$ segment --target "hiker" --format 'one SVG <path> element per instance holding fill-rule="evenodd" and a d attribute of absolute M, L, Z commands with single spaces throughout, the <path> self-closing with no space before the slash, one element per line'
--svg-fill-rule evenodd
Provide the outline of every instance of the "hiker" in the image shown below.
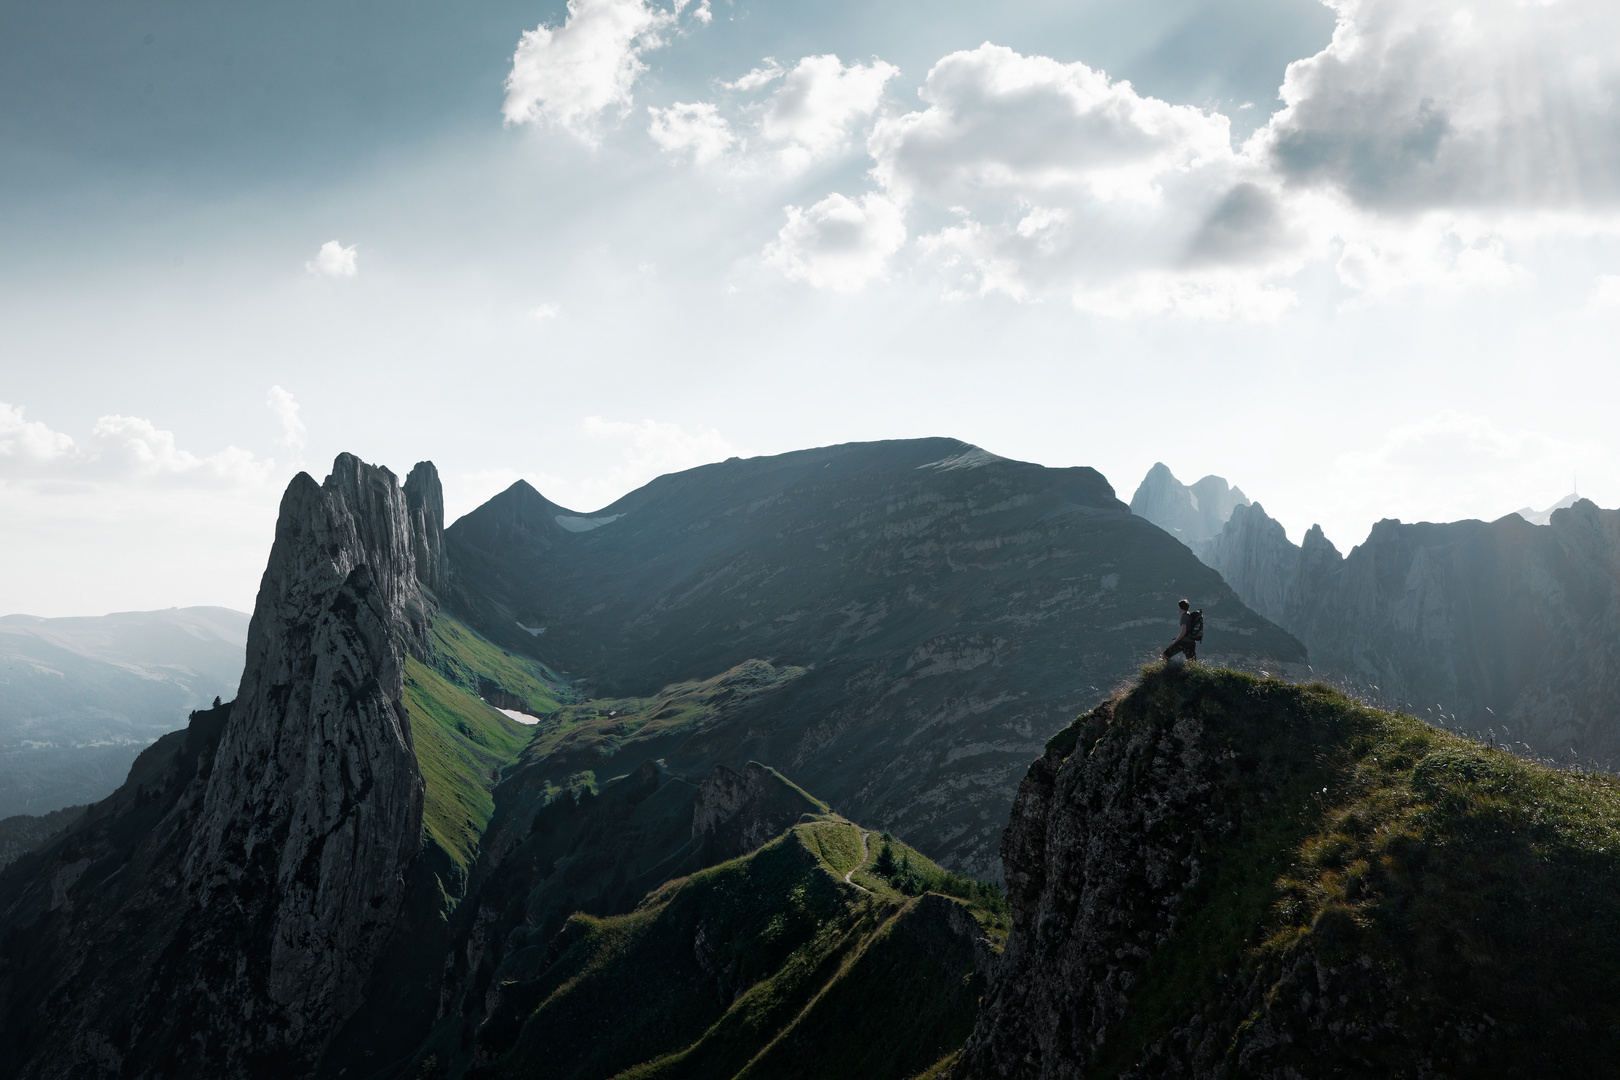
<path fill-rule="evenodd" d="M 1177 637 L 1162 653 L 1166 662 L 1178 652 L 1183 652 L 1189 661 L 1196 659 L 1196 643 L 1203 638 L 1203 618 L 1202 611 L 1192 611 L 1188 599 L 1182 599 L 1178 603 L 1181 612 L 1180 619 L 1180 627 Z"/>

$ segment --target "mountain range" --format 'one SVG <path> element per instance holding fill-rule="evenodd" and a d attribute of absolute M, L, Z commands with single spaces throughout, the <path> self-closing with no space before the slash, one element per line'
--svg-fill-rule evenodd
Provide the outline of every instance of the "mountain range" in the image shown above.
<path fill-rule="evenodd" d="M 438 472 L 424 461 L 405 478 L 343 454 L 323 484 L 301 473 L 287 489 L 248 635 L 240 691 L 144 749 L 110 798 L 0 839 L 22 853 L 0 873 L 0 1077 L 477 1077 L 960 1080 L 994 1077 L 1606 1075 L 1614 1070 L 1612 965 L 1620 812 L 1610 778 L 1553 770 L 1277 673 L 1305 664 L 1300 643 L 1240 602 L 1188 546 L 1128 510 L 1092 470 L 1042 470 L 943 439 L 829 448 L 666 476 L 596 515 L 573 514 L 520 484 L 445 530 Z M 1212 656 L 1246 667 L 1152 663 L 1179 592 L 1197 597 L 1209 617 Z M 1532 535 L 1610 534 L 1609 513 L 1578 503 Z M 1260 507 L 1235 505 L 1216 542 L 1264 521 Z"/>
<path fill-rule="evenodd" d="M 701 775 L 714 763 L 772 762 L 850 816 L 901 835 L 962 872 L 995 877 L 1000 828 L 1023 768 L 1048 735 L 1158 653 L 1176 634 L 1178 598 L 1196 597 L 1209 626 L 1205 649 L 1222 662 L 1259 669 L 1304 662 L 1298 642 L 1249 610 L 1191 551 L 1127 508 L 1095 469 L 1054 469 L 1008 460 L 954 439 L 923 439 L 840 446 L 710 465 L 662 477 L 589 517 L 553 504 L 522 481 L 455 523 L 443 537 L 451 581 L 446 605 L 487 638 L 564 673 L 591 698 L 647 699 L 673 683 L 709 680 L 751 660 L 801 672 L 695 728 L 621 723 L 591 754 L 656 756 L 680 774 Z"/>
<path fill-rule="evenodd" d="M 46 619 L 23 615 L 0 616 L 0 819 L 19 814 L 39 814 L 104 798 L 120 785 L 140 749 L 183 724 L 187 714 L 217 697 L 233 698 L 242 670 L 248 615 L 225 608 L 195 607 L 92 617 Z"/>

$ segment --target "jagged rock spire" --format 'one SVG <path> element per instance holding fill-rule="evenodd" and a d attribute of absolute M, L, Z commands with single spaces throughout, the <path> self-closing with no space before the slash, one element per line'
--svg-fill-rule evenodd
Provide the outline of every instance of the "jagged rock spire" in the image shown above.
<path fill-rule="evenodd" d="M 423 650 L 433 602 L 423 594 L 417 571 L 440 574 L 441 493 L 433 465 L 417 465 L 407 494 L 390 471 L 343 453 L 322 486 L 301 472 L 287 488 L 249 633 L 247 661 L 240 693 L 223 736 L 185 866 L 221 949 L 242 951 L 246 961 L 225 985 L 209 988 L 266 1016 L 261 1036 L 298 1057 L 317 1049 L 360 1000 L 364 982 L 402 903 L 404 870 L 419 848 L 424 789 L 402 700 L 406 654 Z"/>

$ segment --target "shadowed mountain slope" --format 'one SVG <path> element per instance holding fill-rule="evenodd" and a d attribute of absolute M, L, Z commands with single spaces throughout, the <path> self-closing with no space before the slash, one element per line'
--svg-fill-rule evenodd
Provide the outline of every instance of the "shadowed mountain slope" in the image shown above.
<path fill-rule="evenodd" d="M 1441 524 L 1380 521 L 1363 543 L 1342 557 L 1314 526 L 1297 547 L 1258 504 L 1236 510 L 1222 533 L 1195 548 L 1253 608 L 1294 632 L 1309 648 L 1312 667 L 1353 683 L 1362 693 L 1448 724 L 1501 737 L 1538 753 L 1613 765 L 1620 758 L 1620 548 L 1620 514 L 1584 500 L 1553 512 L 1549 526 L 1535 526 L 1514 513 L 1492 522 L 1470 520 Z"/>
<path fill-rule="evenodd" d="M 1028 770 L 1003 842 L 1013 926 L 957 1072 L 959 1080 L 1074 1080 L 1121 1077 L 1253 1077 L 1261 1080 L 1620 1076 L 1620 819 L 1620 788 L 1613 777 L 1553 771 L 1398 715 L 1368 709 L 1319 684 L 1301 687 L 1208 668 L 1154 665 L 1134 688 L 1079 718 Z"/>
<path fill-rule="evenodd" d="M 1165 532 L 1127 510 L 1100 474 L 1088 468 L 1053 469 L 1004 459 L 953 439 L 922 439 L 847 445 L 717 464 L 659 478 L 595 514 L 582 515 L 555 505 L 521 482 L 452 525 L 444 539 L 452 576 L 447 602 L 494 642 L 542 658 L 601 697 L 648 699 L 670 684 L 707 680 L 752 659 L 805 672 L 683 739 L 664 738 L 655 754 L 681 775 L 702 775 L 713 763 L 773 762 L 844 812 L 897 832 L 954 866 L 985 876 L 997 873 L 996 838 L 1023 765 L 1048 735 L 1175 636 L 1176 599 L 1188 595 L 1207 613 L 1209 654 L 1241 665 L 1304 660 L 1300 644 L 1244 607 L 1219 578 Z"/>

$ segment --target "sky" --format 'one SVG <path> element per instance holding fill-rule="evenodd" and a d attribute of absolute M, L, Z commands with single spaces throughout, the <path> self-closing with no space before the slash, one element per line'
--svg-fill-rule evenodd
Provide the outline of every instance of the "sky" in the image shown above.
<path fill-rule="evenodd" d="M 659 474 L 725 458 L 858 440 L 948 435 L 1023 461 L 1097 467 L 1126 501 L 1156 460 L 1187 482 L 1212 472 L 1238 485 L 1298 538 L 1315 522 L 1346 552 L 1381 518 L 1442 521 L 1548 506 L 1571 491 L 1618 506 L 1615 342 L 1620 339 L 1620 6 L 1609 0 L 1090 0 L 995 5 L 907 0 L 643 0 L 223 3 L 59 1 L 0 6 L 0 556 L 0 612 L 59 616 L 210 603 L 251 610 L 282 490 L 299 469 L 320 478 L 342 450 L 404 473 L 424 458 L 439 465 L 452 518 L 523 477 L 556 502 L 589 513 Z"/>

